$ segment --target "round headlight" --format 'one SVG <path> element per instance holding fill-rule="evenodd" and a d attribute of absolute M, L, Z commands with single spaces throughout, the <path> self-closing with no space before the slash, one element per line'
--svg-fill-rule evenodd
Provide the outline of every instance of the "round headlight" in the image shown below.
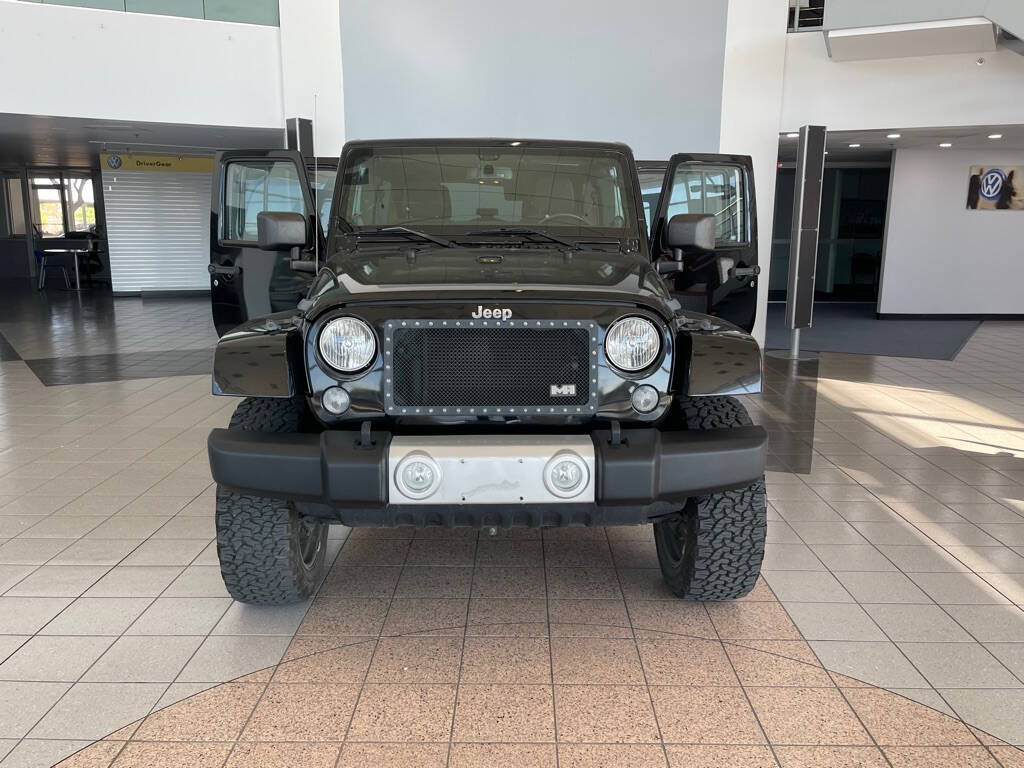
<path fill-rule="evenodd" d="M 366 323 L 353 317 L 340 317 L 329 322 L 321 331 L 318 344 L 321 356 L 330 366 L 342 372 L 351 373 L 365 368 L 374 358 L 376 351 L 376 342 L 373 332 Z"/>
<path fill-rule="evenodd" d="M 660 333 L 655 325 L 647 319 L 633 316 L 620 319 L 611 326 L 605 338 L 605 354 L 610 363 L 623 371 L 634 372 L 648 367 L 657 357 L 660 351 L 661 343 Z"/>

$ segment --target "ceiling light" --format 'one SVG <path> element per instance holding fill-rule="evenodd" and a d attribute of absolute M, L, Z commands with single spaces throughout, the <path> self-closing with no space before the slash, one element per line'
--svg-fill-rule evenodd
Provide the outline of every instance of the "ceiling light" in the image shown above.
<path fill-rule="evenodd" d="M 941 148 L 948 148 L 952 147 L 952 144 L 947 142 L 943 142 L 945 143 L 940 143 L 939 146 Z"/>
<path fill-rule="evenodd" d="M 787 139 L 788 138 L 797 138 L 799 137 L 799 133 L 793 132 L 791 132 L 786 134 Z"/>
<path fill-rule="evenodd" d="M 994 140 L 1002 139 L 1004 135 L 1000 134 L 992 134 L 988 136 L 988 138 Z"/>
<path fill-rule="evenodd" d="M 899 133 L 892 133 L 887 135 L 887 138 L 892 139 L 897 139 L 901 138 L 901 134 Z"/>
<path fill-rule="evenodd" d="M 850 145 L 849 143 L 849 148 L 860 148 L 861 146 L 861 144 L 857 143 L 851 143 Z"/>

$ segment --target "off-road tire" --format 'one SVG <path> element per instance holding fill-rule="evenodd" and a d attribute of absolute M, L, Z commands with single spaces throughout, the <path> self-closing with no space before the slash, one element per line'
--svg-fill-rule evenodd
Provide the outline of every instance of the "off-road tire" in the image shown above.
<path fill-rule="evenodd" d="M 287 501 L 240 494 L 218 486 L 216 501 L 217 548 L 222 577 L 230 595 L 241 602 L 261 604 L 280 604 L 304 600 L 312 594 L 323 572 L 328 526 L 325 522 L 302 517 Z M 231 431 L 298 432 L 302 414 L 296 402 L 287 399 L 247 398 L 238 405 L 229 423 Z"/>
<path fill-rule="evenodd" d="M 747 487 L 690 499 L 680 515 L 654 523 L 654 535 L 661 570 L 669 588 L 678 597 L 701 601 L 721 601 L 742 598 L 754 588 L 763 560 L 767 524 L 766 515 L 765 484 L 763 478 Z M 729 397 L 690 398 L 680 404 L 689 430 L 720 429 L 751 425 L 749 415 L 739 402 Z"/>

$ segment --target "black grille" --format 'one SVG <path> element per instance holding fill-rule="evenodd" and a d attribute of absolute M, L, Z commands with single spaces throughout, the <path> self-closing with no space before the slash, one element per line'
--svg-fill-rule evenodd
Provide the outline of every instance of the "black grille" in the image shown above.
<path fill-rule="evenodd" d="M 584 406 L 589 403 L 592 359 L 591 330 L 587 327 L 558 328 L 542 327 L 397 327 L 391 336 L 392 384 L 388 388 L 391 410 L 412 407 L 519 408 L 536 407 L 559 408 Z M 553 385 L 565 393 L 574 387 L 574 394 L 551 395 Z"/>

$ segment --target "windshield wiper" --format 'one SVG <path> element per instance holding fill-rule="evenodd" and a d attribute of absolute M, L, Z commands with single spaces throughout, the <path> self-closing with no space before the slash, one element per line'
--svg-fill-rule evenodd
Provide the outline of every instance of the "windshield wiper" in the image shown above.
<path fill-rule="evenodd" d="M 573 242 L 554 236 L 543 230 L 527 227 L 503 227 L 497 228 L 477 230 L 468 232 L 467 235 L 472 236 L 535 236 L 545 238 L 547 241 L 559 244 L 571 248 L 576 248 L 577 244 Z"/>
<path fill-rule="evenodd" d="M 388 234 L 412 236 L 445 247 L 454 247 L 455 243 L 450 240 L 414 229 L 400 225 L 379 227 L 369 230 L 358 231 L 354 233 L 359 237 L 378 235 L 388 235 Z"/>

